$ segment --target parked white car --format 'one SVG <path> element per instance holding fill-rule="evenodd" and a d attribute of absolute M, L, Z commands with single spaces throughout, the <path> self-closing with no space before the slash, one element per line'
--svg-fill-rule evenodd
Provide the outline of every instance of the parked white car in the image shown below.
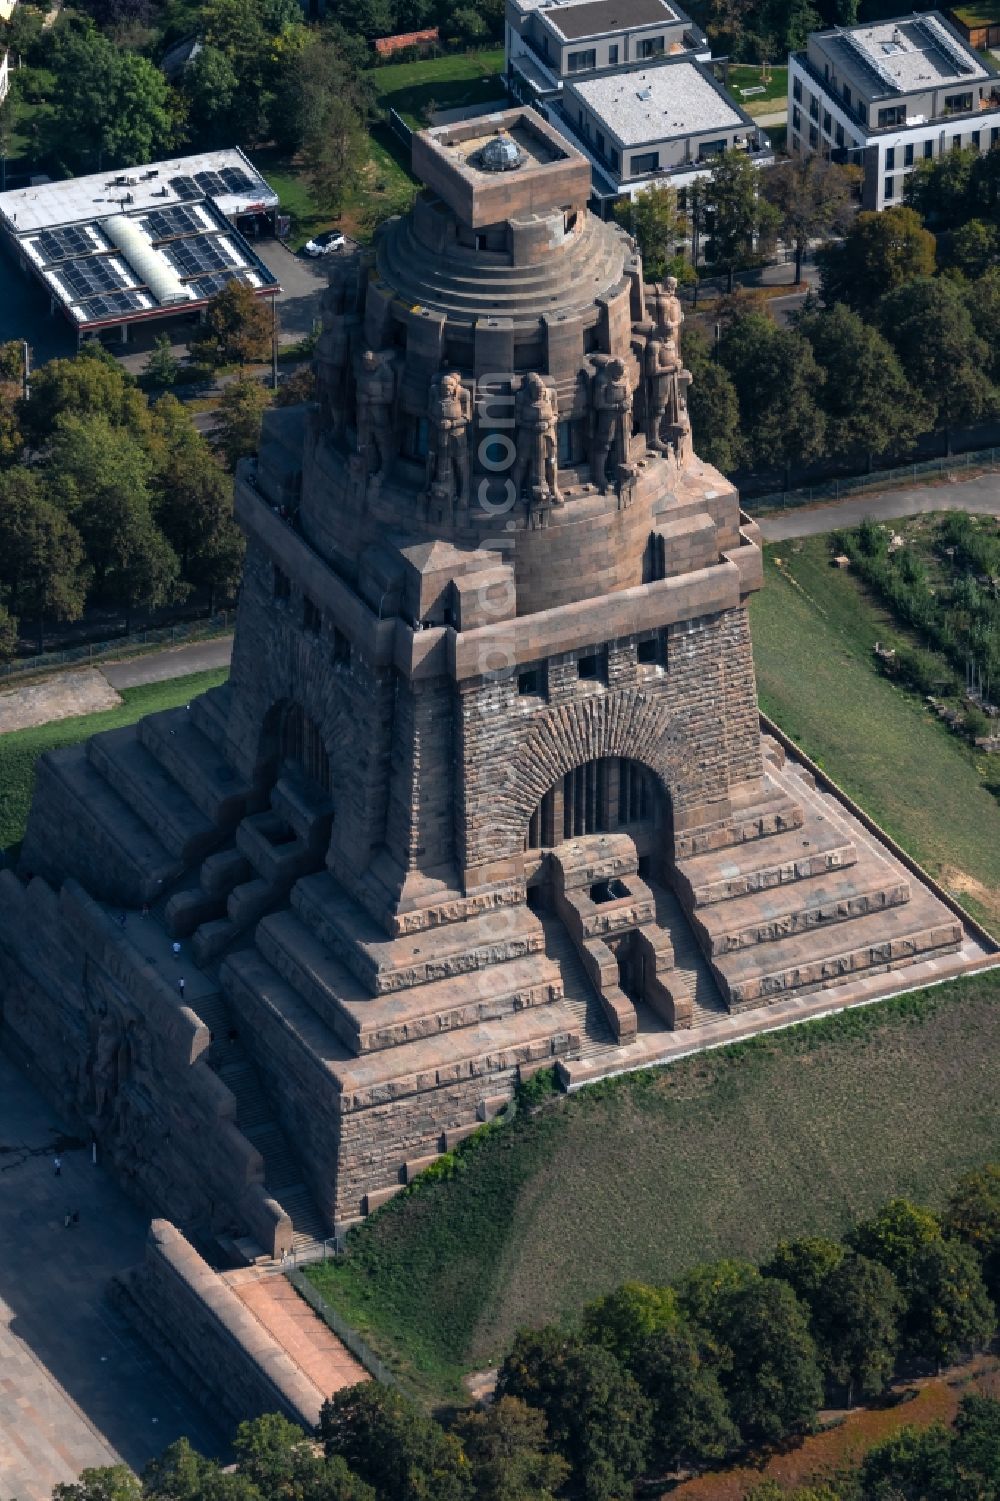
<path fill-rule="evenodd" d="M 311 257 L 321 257 L 338 251 L 346 242 L 346 238 L 343 233 L 331 230 L 320 234 L 309 241 L 303 248 L 303 253 Z"/>

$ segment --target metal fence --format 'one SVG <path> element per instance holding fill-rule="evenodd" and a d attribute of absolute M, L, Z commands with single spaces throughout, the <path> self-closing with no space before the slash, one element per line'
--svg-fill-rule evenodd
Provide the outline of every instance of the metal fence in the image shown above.
<path fill-rule="evenodd" d="M 223 611 L 205 620 L 147 629 L 126 635 L 120 635 L 106 641 L 88 642 L 62 650 L 21 657 L 0 664 L 0 679 L 9 679 L 50 670 L 55 667 L 88 664 L 125 655 L 142 655 L 142 649 L 209 639 L 224 633 L 232 627 L 235 611 Z"/>
<path fill-rule="evenodd" d="M 971 471 L 997 471 L 1000 467 L 1000 448 L 991 447 L 966 453 L 901 465 L 860 475 L 829 479 L 809 486 L 747 498 L 746 504 L 754 517 L 765 513 L 812 505 L 826 501 L 835 501 L 869 493 L 874 493 L 923 481 L 933 477 L 955 477 Z"/>
<path fill-rule="evenodd" d="M 296 1290 L 371 1375 L 382 1384 L 400 1387 L 399 1378 L 374 1353 L 358 1333 L 298 1269 L 285 1273 Z"/>

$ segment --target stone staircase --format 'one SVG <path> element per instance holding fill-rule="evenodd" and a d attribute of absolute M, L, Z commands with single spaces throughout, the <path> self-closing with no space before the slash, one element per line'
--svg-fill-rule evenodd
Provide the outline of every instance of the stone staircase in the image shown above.
<path fill-rule="evenodd" d="M 728 1011 L 709 964 L 699 947 L 690 923 L 675 894 L 664 886 L 649 882 L 655 901 L 656 925 L 668 934 L 673 948 L 673 966 L 669 974 L 671 990 L 691 1004 L 690 1027 L 695 1028 L 726 1015 Z"/>
<path fill-rule="evenodd" d="M 329 1232 L 305 1182 L 302 1162 L 279 1121 L 271 1098 L 241 1036 L 229 1002 L 221 991 L 194 1000 L 193 1007 L 213 1036 L 207 1059 L 236 1100 L 236 1125 L 261 1155 L 264 1165 L 264 1184 L 268 1192 L 281 1206 L 291 1221 L 293 1229 L 293 1249 L 299 1250 L 325 1238 Z"/>
<path fill-rule="evenodd" d="M 615 1039 L 599 998 L 585 971 L 578 949 L 561 921 L 556 918 L 544 918 L 543 923 L 545 935 L 545 955 L 559 967 L 565 1001 L 564 1010 L 573 1017 L 582 1041 L 575 1055 L 581 1058 L 587 1058 L 614 1046 Z"/>

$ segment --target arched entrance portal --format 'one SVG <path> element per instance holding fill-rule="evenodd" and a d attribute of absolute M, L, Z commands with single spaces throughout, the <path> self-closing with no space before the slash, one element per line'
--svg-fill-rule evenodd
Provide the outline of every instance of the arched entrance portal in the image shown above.
<path fill-rule="evenodd" d="M 265 719 L 262 737 L 262 763 L 267 782 L 275 781 L 284 765 L 290 765 L 310 780 L 328 796 L 332 798 L 333 780 L 329 756 L 319 727 L 297 701 L 285 701 L 274 706 Z"/>
<path fill-rule="evenodd" d="M 591 761 L 568 771 L 543 797 L 530 819 L 525 839 L 526 851 L 551 849 L 566 840 L 591 834 L 620 831 L 634 837 L 640 856 L 648 856 L 671 848 L 671 826 L 669 798 L 654 773 L 632 759 L 607 757 Z"/>

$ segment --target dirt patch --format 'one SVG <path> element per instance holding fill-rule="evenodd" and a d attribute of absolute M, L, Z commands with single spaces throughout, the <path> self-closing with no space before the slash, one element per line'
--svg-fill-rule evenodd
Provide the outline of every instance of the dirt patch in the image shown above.
<path fill-rule="evenodd" d="M 961 1397 L 973 1391 L 992 1396 L 996 1391 L 998 1364 L 994 1357 L 981 1356 L 941 1376 L 900 1385 L 895 1394 L 898 1399 L 894 1406 L 822 1414 L 821 1419 L 830 1425 L 790 1452 L 775 1455 L 758 1467 L 738 1466 L 728 1470 L 710 1472 L 683 1483 L 669 1492 L 670 1501 L 742 1501 L 748 1490 L 767 1478 L 792 1487 L 822 1480 L 844 1466 L 858 1464 L 869 1449 L 884 1441 L 905 1424 L 923 1428 L 935 1421 L 953 1422 Z"/>
<path fill-rule="evenodd" d="M 990 913 L 991 917 L 1000 922 L 1000 891 L 986 884 L 957 867 L 952 865 L 943 865 L 939 878 L 944 886 L 960 899 L 965 896 L 971 897 Z"/>
<path fill-rule="evenodd" d="M 56 674 L 42 681 L 0 693 L 0 734 L 26 729 L 59 720 L 115 708 L 121 703 L 121 698 L 101 672 L 92 667 Z"/>

